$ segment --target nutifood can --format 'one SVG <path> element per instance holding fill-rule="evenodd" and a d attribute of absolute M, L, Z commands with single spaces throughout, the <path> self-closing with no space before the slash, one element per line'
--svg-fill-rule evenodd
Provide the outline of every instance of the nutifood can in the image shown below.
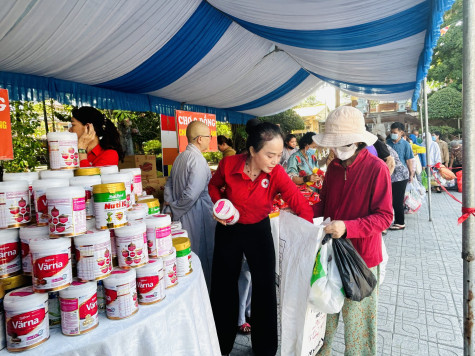
<path fill-rule="evenodd" d="M 128 208 L 126 197 L 126 191 L 124 182 L 113 183 L 94 185 L 93 190 L 94 207 L 96 223 L 96 228 L 100 230 L 107 229 L 116 229 L 127 225 L 127 221 L 126 212 Z"/>
<path fill-rule="evenodd" d="M 191 248 L 191 244 L 189 238 L 185 237 L 179 237 L 171 239 L 176 250 L 176 263 L 177 267 L 176 272 L 178 277 L 184 277 L 192 272 L 192 263 Z"/>

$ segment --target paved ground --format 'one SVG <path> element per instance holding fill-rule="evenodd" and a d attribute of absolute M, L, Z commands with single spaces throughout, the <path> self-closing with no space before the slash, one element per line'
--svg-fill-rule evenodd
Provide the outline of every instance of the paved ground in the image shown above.
<path fill-rule="evenodd" d="M 391 356 L 442 356 L 463 355 L 463 344 L 462 323 L 463 313 L 462 300 L 463 288 L 462 284 L 461 235 L 461 227 L 457 225 L 457 219 L 460 214 L 461 205 L 450 198 L 447 194 L 432 194 L 433 202 L 433 222 L 428 221 L 427 203 L 416 215 L 406 215 L 406 230 L 390 233 L 384 238 L 390 258 L 388 264 L 385 280 L 380 290 L 380 301 L 378 317 L 378 355 Z M 241 356 L 252 355 L 250 337 L 241 335 L 237 337 L 234 349 L 231 355 Z M 335 339 L 333 355 L 339 356 L 344 354 L 344 341 L 342 324 L 340 324 L 339 332 Z M 454 193 L 460 200 L 462 194 Z"/>

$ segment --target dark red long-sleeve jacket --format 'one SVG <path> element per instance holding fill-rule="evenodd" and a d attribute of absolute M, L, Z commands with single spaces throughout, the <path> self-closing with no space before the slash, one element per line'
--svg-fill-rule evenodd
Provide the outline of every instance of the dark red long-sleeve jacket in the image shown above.
<path fill-rule="evenodd" d="M 393 215 L 391 181 L 388 168 L 383 161 L 366 150 L 362 150 L 351 165 L 345 168 L 339 159 L 334 159 L 329 166 L 324 181 L 320 197 L 321 201 L 313 206 L 315 217 L 323 216 L 332 220 L 343 220 L 346 226 L 347 233 L 346 237 L 350 239 L 357 251 L 364 260 L 369 268 L 376 266 L 382 262 L 381 232 L 389 227 L 392 221 Z"/>

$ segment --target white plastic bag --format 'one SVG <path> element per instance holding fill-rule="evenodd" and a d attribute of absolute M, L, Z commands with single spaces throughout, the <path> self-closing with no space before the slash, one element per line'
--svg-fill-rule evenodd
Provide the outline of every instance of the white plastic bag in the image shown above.
<path fill-rule="evenodd" d="M 382 241 L 382 254 L 383 260 L 380 264 L 379 278 L 378 282 L 379 286 L 381 286 L 385 278 L 387 264 L 389 259 L 389 257 L 386 246 L 383 238 Z"/>
<path fill-rule="evenodd" d="M 406 189 L 405 197 L 404 199 L 404 203 L 407 209 L 407 213 L 412 214 L 416 212 L 421 208 L 422 204 L 422 199 L 420 195 L 411 183 L 408 183 Z"/>
<path fill-rule="evenodd" d="M 426 195 L 426 190 L 424 186 L 422 184 L 418 179 L 414 178 L 412 182 L 412 184 L 414 188 L 420 196 L 422 198 L 424 198 Z"/>
<path fill-rule="evenodd" d="M 309 303 L 317 310 L 326 313 L 332 314 L 340 312 L 344 302 L 343 286 L 334 257 L 332 243 L 332 239 L 328 239 L 321 247 L 316 256 L 314 268 L 311 280 L 311 287 L 309 299 Z"/>
<path fill-rule="evenodd" d="M 310 290 L 310 281 L 316 254 L 320 246 L 323 236 L 323 226 L 311 224 L 296 216 L 281 210 L 279 220 L 279 236 L 280 244 L 279 248 L 280 260 L 280 290 L 281 324 L 281 356 L 314 356 L 322 346 L 326 322 L 326 314 L 314 310 L 308 302 Z M 320 224 L 323 219 L 319 218 L 316 224 Z"/>

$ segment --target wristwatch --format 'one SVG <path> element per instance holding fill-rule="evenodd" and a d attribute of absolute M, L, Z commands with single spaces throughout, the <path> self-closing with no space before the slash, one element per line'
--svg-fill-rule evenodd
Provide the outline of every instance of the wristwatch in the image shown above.
<path fill-rule="evenodd" d="M 83 149 L 79 148 L 78 151 L 78 153 L 82 154 L 86 154 L 87 153 L 86 149 Z"/>
<path fill-rule="evenodd" d="M 306 176 L 304 176 L 303 179 L 304 183 L 305 183 L 309 182 L 310 178 L 310 176 L 308 175 Z"/>

